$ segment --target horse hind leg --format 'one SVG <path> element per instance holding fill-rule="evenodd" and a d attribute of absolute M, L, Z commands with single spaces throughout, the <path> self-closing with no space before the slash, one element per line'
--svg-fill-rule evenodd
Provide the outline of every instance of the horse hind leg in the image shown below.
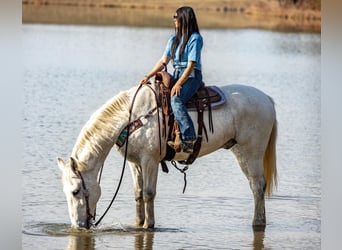
<path fill-rule="evenodd" d="M 254 200 L 254 211 L 253 228 L 256 230 L 260 229 L 264 229 L 266 225 L 265 201 L 265 197 L 266 181 L 264 175 L 265 174 L 259 174 L 255 175 L 251 174 L 248 178 L 252 192 L 253 192 Z M 262 162 L 261 164 L 261 168 L 263 168 Z"/>
<path fill-rule="evenodd" d="M 244 150 L 237 145 L 232 150 L 236 157 L 243 172 L 247 178 L 254 197 L 254 211 L 253 226 L 254 230 L 264 230 L 266 223 L 265 202 L 265 198 L 266 180 L 264 174 L 263 157 L 247 157 L 248 154 L 244 152 Z"/>

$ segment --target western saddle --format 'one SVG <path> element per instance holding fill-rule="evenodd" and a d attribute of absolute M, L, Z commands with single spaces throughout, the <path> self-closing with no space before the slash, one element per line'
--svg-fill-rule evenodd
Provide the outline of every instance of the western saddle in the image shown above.
<path fill-rule="evenodd" d="M 203 121 L 203 114 L 206 109 L 208 110 L 208 119 L 209 129 L 212 134 L 214 131 L 212 116 L 212 107 L 220 106 L 226 101 L 224 95 L 218 87 L 214 86 L 207 86 L 203 83 L 193 97 L 187 102 L 187 107 L 189 111 L 197 110 L 198 116 L 197 115 L 198 131 L 197 139 L 194 145 L 193 153 L 189 155 L 187 160 L 178 163 L 189 165 L 193 163 L 197 157 L 201 148 L 203 133 L 203 129 L 208 142 L 208 135 L 206 127 Z M 164 172 L 168 172 L 165 160 L 170 161 L 173 159 L 176 153 L 181 151 L 179 143 L 180 141 L 180 133 L 178 129 L 178 125 L 174 117 L 170 101 L 170 94 L 173 84 L 171 75 L 165 70 L 164 70 L 157 73 L 155 77 L 155 83 L 158 89 L 158 97 L 162 106 L 163 114 L 164 135 L 167 135 L 167 141 L 173 140 L 175 143 L 174 149 L 167 145 L 167 154 L 161 162 L 162 168 Z M 166 132 L 165 116 L 169 116 L 168 123 L 169 131 Z"/>

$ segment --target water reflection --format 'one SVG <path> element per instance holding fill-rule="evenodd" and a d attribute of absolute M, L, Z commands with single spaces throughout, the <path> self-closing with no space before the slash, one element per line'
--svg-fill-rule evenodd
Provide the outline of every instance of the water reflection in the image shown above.
<path fill-rule="evenodd" d="M 96 249 L 96 245 L 95 236 L 94 234 L 80 234 L 78 235 L 70 235 L 69 237 L 68 244 L 66 248 L 66 250 L 92 250 Z M 132 237 L 134 234 L 134 249 L 139 250 L 148 250 L 153 249 L 153 245 L 154 233 L 156 232 L 152 231 L 148 230 L 149 231 L 136 232 L 132 232 Z"/>
<path fill-rule="evenodd" d="M 55 237 L 68 240 L 64 241 L 67 246 L 62 246 L 67 250 L 89 250 L 107 248 L 103 244 L 115 245 L 119 249 L 125 248 L 129 246 L 137 250 L 148 250 L 161 247 L 163 250 L 169 243 L 164 239 L 170 239 L 172 235 L 186 235 L 191 232 L 192 236 L 192 240 L 186 237 L 177 241 L 178 245 L 177 249 L 181 249 L 188 244 L 198 247 L 197 243 L 205 238 L 209 241 L 218 237 L 216 226 L 212 224 L 212 229 L 208 230 L 208 228 L 203 229 L 190 227 L 185 230 L 178 228 L 162 228 L 148 229 L 136 228 L 133 226 L 127 226 L 119 228 L 115 226 L 103 227 L 92 230 L 82 230 L 71 228 L 69 224 L 45 223 L 47 224 L 34 224 L 25 227 L 23 231 L 24 235 L 39 236 L 46 236 Z M 247 234 L 236 233 L 234 230 L 226 229 L 220 232 L 225 235 L 229 234 L 231 239 L 238 239 L 242 242 L 247 243 L 249 249 L 259 250 L 260 249 L 265 249 L 265 228 L 255 228 Z M 154 240 L 159 237 L 162 240 L 162 247 L 159 240 Z M 271 237 L 269 232 L 267 239 Z M 226 239 L 224 244 L 227 244 Z M 101 240 L 99 241 L 100 236 Z"/>
<path fill-rule="evenodd" d="M 149 250 L 153 249 L 155 233 L 168 233 L 166 232 L 162 232 L 158 230 L 157 231 L 153 230 L 145 230 L 141 231 L 139 230 L 137 231 L 127 232 L 123 234 L 127 233 L 131 236 L 132 242 L 134 238 L 134 250 Z M 95 234 L 79 234 L 77 235 L 69 235 L 69 240 L 67 245 L 66 250 L 93 250 L 97 248 L 96 245 Z M 252 237 L 250 245 L 252 249 L 257 250 L 265 249 L 264 243 L 265 235 L 265 230 L 253 230 L 253 239 Z M 115 230 L 116 233 L 122 234 L 124 232 L 119 232 Z M 169 236 L 165 236 L 166 238 Z"/>
<path fill-rule="evenodd" d="M 153 249 L 153 245 L 154 233 L 153 231 L 145 231 L 147 232 L 142 232 L 135 234 L 135 243 L 134 245 L 136 250 L 140 249 L 144 250 L 148 250 Z"/>
<path fill-rule="evenodd" d="M 95 248 L 95 238 L 91 235 L 70 235 L 69 238 L 68 245 L 66 249 L 67 250 L 94 250 Z"/>
<path fill-rule="evenodd" d="M 265 231 L 263 230 L 253 230 L 254 239 L 253 240 L 253 249 L 256 250 L 264 249 L 264 245 Z"/>

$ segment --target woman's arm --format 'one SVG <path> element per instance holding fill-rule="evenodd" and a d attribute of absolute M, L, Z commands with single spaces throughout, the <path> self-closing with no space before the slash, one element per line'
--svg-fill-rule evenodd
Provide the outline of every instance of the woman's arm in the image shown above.
<path fill-rule="evenodd" d="M 170 59 L 170 58 L 165 55 L 163 55 L 160 60 L 159 60 L 148 74 L 144 76 L 144 77 L 140 82 L 140 84 L 144 84 L 147 83 L 150 78 L 154 76 L 157 72 L 161 71 L 164 67 L 164 63 L 166 65 L 169 63 Z"/>
<path fill-rule="evenodd" d="M 187 67 L 186 68 L 181 76 L 173 87 L 171 91 L 171 96 L 176 95 L 174 94 L 179 95 L 180 93 L 181 87 L 184 83 L 187 80 L 194 69 L 196 64 L 196 62 L 192 61 L 188 61 Z"/>

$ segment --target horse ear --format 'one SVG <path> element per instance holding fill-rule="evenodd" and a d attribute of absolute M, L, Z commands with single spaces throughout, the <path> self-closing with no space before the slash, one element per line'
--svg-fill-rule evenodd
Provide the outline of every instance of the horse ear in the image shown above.
<path fill-rule="evenodd" d="M 61 171 L 63 171 L 65 168 L 65 162 L 63 161 L 64 160 L 58 157 L 57 160 L 58 165 Z"/>
<path fill-rule="evenodd" d="M 77 171 L 77 163 L 76 159 L 75 159 L 72 157 L 70 157 L 70 166 L 73 172 L 76 173 Z"/>

